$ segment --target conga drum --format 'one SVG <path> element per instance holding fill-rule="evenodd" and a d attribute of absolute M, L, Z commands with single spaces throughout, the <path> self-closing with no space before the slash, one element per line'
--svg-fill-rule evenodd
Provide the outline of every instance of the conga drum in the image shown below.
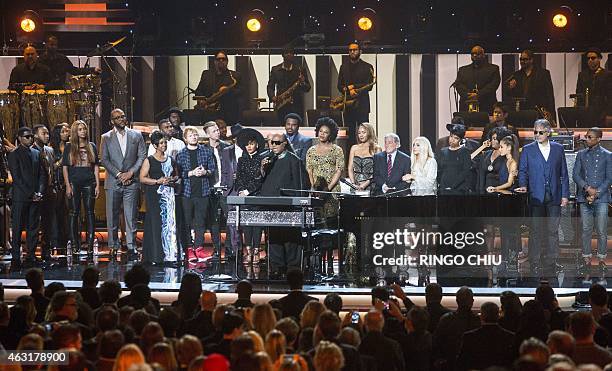
<path fill-rule="evenodd" d="M 47 93 L 47 104 L 46 108 L 47 112 L 47 119 L 50 132 L 58 123 L 67 123 L 70 125 L 75 121 L 75 111 L 72 99 L 72 92 L 69 90 L 52 90 Z"/>
<path fill-rule="evenodd" d="M 37 90 L 23 90 L 21 98 L 21 107 L 22 125 L 29 127 L 33 127 L 37 125 L 45 125 L 46 97 L 46 92 L 42 89 Z"/>
<path fill-rule="evenodd" d="M 10 90 L 0 90 L 0 124 L 4 132 L 5 138 L 13 144 L 16 138 L 20 120 L 19 95 L 16 91 Z"/>

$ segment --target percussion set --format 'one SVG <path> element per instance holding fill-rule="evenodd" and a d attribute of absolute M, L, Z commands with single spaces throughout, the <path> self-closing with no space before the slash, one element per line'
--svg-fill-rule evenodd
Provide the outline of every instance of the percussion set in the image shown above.
<path fill-rule="evenodd" d="M 0 90 L 0 119 L 7 139 L 12 142 L 16 139 L 17 130 L 21 126 L 33 127 L 40 124 L 47 125 L 50 131 L 57 124 L 65 122 L 70 124 L 78 118 L 89 121 L 94 119 L 96 106 L 101 99 L 101 75 L 93 74 L 71 76 L 65 90 L 23 90 L 20 95 L 16 90 Z"/>

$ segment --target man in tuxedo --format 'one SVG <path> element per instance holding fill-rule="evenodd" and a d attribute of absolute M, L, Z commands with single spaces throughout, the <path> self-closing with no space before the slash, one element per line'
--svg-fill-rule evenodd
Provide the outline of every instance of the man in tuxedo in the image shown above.
<path fill-rule="evenodd" d="M 534 129 L 535 141 L 523 147 L 519 164 L 519 187 L 516 192 L 529 192 L 529 200 L 532 222 L 530 239 L 533 235 L 534 242 L 530 244 L 529 257 L 531 273 L 539 274 L 540 261 L 548 266 L 544 267 L 544 275 L 551 277 L 556 273 L 556 260 L 558 256 L 558 236 L 561 208 L 567 205 L 569 196 L 569 182 L 567 166 L 563 146 L 548 139 L 552 132 L 550 123 L 544 119 L 535 120 Z"/>
<path fill-rule="evenodd" d="M 43 125 L 37 125 L 33 128 L 34 138 L 33 148 L 39 151 L 41 155 L 41 159 L 47 178 L 47 183 L 40 206 L 41 208 L 41 226 L 42 232 L 41 237 L 42 259 L 44 264 L 49 264 L 51 261 L 51 248 L 57 248 L 59 245 L 59 229 L 57 217 L 55 210 L 57 203 L 57 191 L 54 186 L 58 180 L 53 179 L 57 174 L 54 168 L 54 150 L 49 145 L 49 130 Z"/>
<path fill-rule="evenodd" d="M 375 194 L 383 194 L 405 189 L 409 189 L 409 183 L 404 180 L 404 176 L 411 173 L 411 161 L 409 156 L 397 149 L 400 147 L 400 137 L 393 133 L 388 133 L 384 138 L 385 151 L 374 154 L 374 173 L 373 177 Z M 404 192 L 399 192 L 398 195 Z"/>
<path fill-rule="evenodd" d="M 141 133 L 135 130 L 126 127 L 127 123 L 126 115 L 122 110 L 117 108 L 111 112 L 111 123 L 114 128 L 102 135 L 101 142 L 101 161 L 106 171 L 104 186 L 106 193 L 106 213 L 108 233 L 108 244 L 112 251 L 113 255 L 117 253 L 120 243 L 118 238 L 119 218 L 120 210 L 123 210 L 125 221 L 128 250 L 128 260 L 136 260 L 138 256 L 136 250 L 136 228 L 137 210 L 140 187 L 139 178 L 139 172 L 146 155 L 146 147 Z"/>
<path fill-rule="evenodd" d="M 310 301 L 318 301 L 317 298 L 307 295 L 302 291 L 304 279 L 302 270 L 296 268 L 292 268 L 287 271 L 287 282 L 291 291 L 287 295 L 279 299 L 276 303 L 282 313 L 282 317 L 292 317 L 299 321 L 300 315 L 306 304 Z"/>
<path fill-rule="evenodd" d="M 505 367 L 510 367 L 513 359 L 512 348 L 515 334 L 503 328 L 498 324 L 499 316 L 499 308 L 496 303 L 486 302 L 480 306 L 482 327 L 477 329 L 465 332 L 463 335 L 462 343 L 457 360 L 457 370 L 468 370 L 477 369 L 482 370 L 492 366 Z"/>
<path fill-rule="evenodd" d="M 26 230 L 27 252 L 26 262 L 32 266 L 35 261 L 35 252 L 38 239 L 38 232 L 40 221 L 40 210 L 39 206 L 47 185 L 47 176 L 41 158 L 40 152 L 36 148 L 31 148 L 34 135 L 31 128 L 21 126 L 18 130 L 19 146 L 13 151 L 8 154 L 8 164 L 13 179 L 12 190 L 12 252 L 12 267 L 17 270 L 21 268 L 21 237 L 22 231 Z"/>
<path fill-rule="evenodd" d="M 234 196 L 238 194 L 234 189 L 234 184 L 238 160 L 242 155 L 243 149 L 235 143 L 222 149 L 221 154 L 221 159 L 220 163 L 221 167 L 221 175 L 220 180 L 221 186 L 225 188 L 223 195 L 226 201 L 228 195 Z M 241 238 L 239 232 L 234 225 L 227 224 L 226 227 L 230 243 L 231 251 L 235 252 L 239 251 Z M 238 134 L 243 128 L 240 124 L 235 124 L 230 127 L 231 134 L 231 138 L 236 138 Z M 225 202 L 225 217 L 227 217 L 227 205 Z M 228 243 L 226 237 L 226 247 Z"/>
<path fill-rule="evenodd" d="M 300 115 L 296 113 L 288 113 L 284 118 L 286 136 L 289 142 L 293 148 L 295 152 L 300 158 L 305 165 L 306 156 L 308 149 L 313 145 L 312 138 L 309 138 L 299 133 L 299 128 L 302 123 L 302 119 Z"/>
<path fill-rule="evenodd" d="M 476 45 L 471 50 L 471 57 L 472 63 L 468 65 L 460 67 L 457 74 L 457 77 L 453 85 L 460 97 L 460 105 L 459 110 L 463 112 L 468 111 L 468 100 L 477 100 L 479 104 L 479 111 L 484 112 L 490 112 L 494 103 L 497 101 L 496 96 L 496 91 L 500 84 L 500 77 L 499 66 L 489 63 L 486 58 L 484 49 L 480 46 Z"/>

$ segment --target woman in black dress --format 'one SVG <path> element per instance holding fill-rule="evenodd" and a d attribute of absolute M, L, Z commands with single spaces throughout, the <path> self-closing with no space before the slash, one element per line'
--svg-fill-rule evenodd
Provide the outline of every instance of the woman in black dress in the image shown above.
<path fill-rule="evenodd" d="M 56 199 L 54 212 L 58 230 L 58 244 L 57 248 L 64 250 L 67 244 L 69 233 L 68 219 L 64 216 L 68 215 L 68 204 L 65 191 L 65 185 L 63 177 L 63 168 L 62 163 L 65 146 L 70 137 L 70 126 L 66 123 L 60 123 L 55 126 L 51 132 L 50 139 L 50 145 L 54 152 L 54 160 L 53 169 L 55 173 L 53 178 L 55 183 L 52 186 L 56 193 Z M 52 253 L 55 254 L 57 250 Z"/>
<path fill-rule="evenodd" d="M 460 195 L 467 194 L 470 190 L 472 182 L 470 151 L 461 144 L 465 136 L 466 129 L 465 126 L 456 124 L 448 124 L 447 127 L 450 133 L 449 138 L 449 147 L 442 148 L 437 157 L 438 167 L 437 180 L 439 185 L 438 190 L 440 195 Z"/>
<path fill-rule="evenodd" d="M 79 253 L 81 245 L 81 230 L 78 225 L 81 202 L 84 206 L 87 219 L 87 260 L 93 260 L 94 229 L 95 225 L 94 207 L 95 201 L 99 194 L 99 167 L 98 152 L 95 144 L 89 141 L 89 133 L 87 124 L 81 120 L 76 120 L 71 127 L 70 142 L 65 144 L 62 163 L 63 167 L 63 177 L 65 185 L 65 193 L 68 200 L 70 211 L 70 236 L 73 255 Z"/>
<path fill-rule="evenodd" d="M 175 197 L 173 187 L 178 179 L 178 172 L 176 163 L 172 157 L 166 155 L 167 141 L 161 132 L 157 131 L 151 134 L 151 143 L 155 149 L 155 153 L 145 159 L 140 171 L 140 182 L 145 185 L 145 197 L 147 208 L 145 219 L 145 225 L 143 247 L 143 261 L 147 263 L 162 264 L 167 267 L 177 267 L 177 243 Z"/>
<path fill-rule="evenodd" d="M 256 130 L 247 128 L 242 130 L 238 136 L 237 143 L 243 150 L 242 156 L 238 159 L 236 175 L 236 179 L 234 183 L 234 187 L 239 196 L 252 196 L 258 192 L 262 183 L 261 170 L 261 162 L 263 158 L 260 154 L 260 150 L 263 149 L 265 144 L 263 136 Z M 262 231 L 261 227 L 243 227 L 244 237 L 244 241 L 247 253 L 244 255 L 243 262 L 245 264 L 253 263 L 255 264 L 259 263 L 259 246 L 261 239 Z"/>

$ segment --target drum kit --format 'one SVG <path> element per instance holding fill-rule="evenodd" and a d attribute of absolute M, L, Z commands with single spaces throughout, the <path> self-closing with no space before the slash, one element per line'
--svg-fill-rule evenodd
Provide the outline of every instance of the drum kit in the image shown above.
<path fill-rule="evenodd" d="M 14 90 L 0 90 L 0 117 L 7 139 L 12 142 L 16 139 L 17 130 L 21 126 L 47 125 L 50 131 L 59 123 L 65 122 L 70 124 L 78 118 L 89 121 L 94 119 L 96 106 L 101 99 L 101 82 L 100 75 L 93 74 L 71 76 L 67 84 L 67 90 L 54 90 L 46 91 L 42 89 L 34 90 L 25 89 L 20 94 Z"/>

